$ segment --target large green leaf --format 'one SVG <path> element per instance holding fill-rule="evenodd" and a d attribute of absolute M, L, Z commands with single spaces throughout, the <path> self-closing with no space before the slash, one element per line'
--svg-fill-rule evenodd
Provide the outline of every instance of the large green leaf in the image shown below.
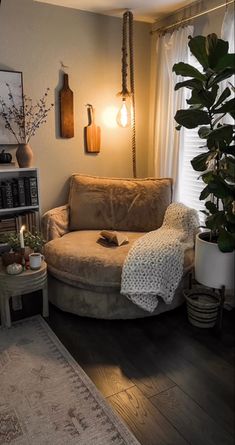
<path fill-rule="evenodd" d="M 218 245 L 219 249 L 223 252 L 232 252 L 235 248 L 235 237 L 229 232 L 223 228 L 220 228 L 219 233 L 218 241 Z"/>
<path fill-rule="evenodd" d="M 219 86 L 216 84 L 212 87 L 211 91 L 206 90 L 205 88 L 201 88 L 200 90 L 196 89 L 193 89 L 192 92 L 191 98 L 187 100 L 188 105 L 189 104 L 200 104 L 208 108 L 212 106 L 215 100 Z"/>
<path fill-rule="evenodd" d="M 205 69 L 209 67 L 208 55 L 206 51 L 206 45 L 205 47 L 206 42 L 206 38 L 203 36 L 201 36 L 200 35 L 193 38 L 190 38 L 188 45 L 191 51 L 191 52 L 196 58 L 202 66 Z"/>
<path fill-rule="evenodd" d="M 208 56 L 212 53 L 213 53 L 216 47 L 218 40 L 218 36 L 214 33 L 210 33 L 212 34 L 207 35 L 205 41 L 206 52 Z"/>
<path fill-rule="evenodd" d="M 235 112 L 235 98 L 234 98 L 230 100 L 225 102 L 220 108 L 218 108 L 215 110 L 214 111 L 215 114 L 219 114 L 228 113 L 232 115 L 232 118 Z"/>
<path fill-rule="evenodd" d="M 213 180 L 210 181 L 207 185 L 211 193 L 213 193 L 214 196 L 221 199 L 226 198 L 226 196 L 230 193 L 230 189 L 227 183 L 218 175 L 214 175 Z"/>
<path fill-rule="evenodd" d="M 205 75 L 201 73 L 195 68 L 189 64 L 181 62 L 178 63 L 173 65 L 173 67 L 172 71 L 176 73 L 176 75 L 180 75 L 184 77 L 191 77 L 204 81 L 208 80 L 207 79 Z"/>
<path fill-rule="evenodd" d="M 235 54 L 231 53 L 230 53 L 228 54 L 227 54 L 218 60 L 218 62 L 215 67 L 214 69 L 217 73 L 218 72 L 226 68 L 231 68 L 235 69 Z"/>
<path fill-rule="evenodd" d="M 210 87 L 217 83 L 217 84 L 226 79 L 229 78 L 234 74 L 235 74 L 235 70 L 232 68 L 225 68 L 223 71 L 219 72 L 216 76 L 211 78 L 208 83 L 208 87 Z"/>
<path fill-rule="evenodd" d="M 208 158 L 210 154 L 210 152 L 208 153 L 209 152 L 198 155 L 191 160 L 191 164 L 194 170 L 197 171 L 205 171 L 208 167 Z"/>
<path fill-rule="evenodd" d="M 196 109 L 189 109 L 185 110 L 178 110 L 175 116 L 175 119 L 177 123 L 187 128 L 192 129 L 190 128 L 195 128 L 200 125 L 206 124 L 210 124 L 210 119 L 208 113 L 202 110 Z"/>
<path fill-rule="evenodd" d="M 207 146 L 208 150 L 213 151 L 219 148 L 218 145 L 219 145 L 218 142 L 213 140 L 207 139 Z"/>
<path fill-rule="evenodd" d="M 228 53 L 228 46 L 229 48 L 228 42 L 225 41 L 221 39 L 218 39 L 217 35 L 213 33 L 213 34 L 208 35 L 206 38 L 205 46 L 206 48 L 206 52 L 208 56 L 209 68 L 214 68 L 218 63 L 220 59 Z"/>
<path fill-rule="evenodd" d="M 198 89 L 200 90 L 203 86 L 203 82 L 198 79 L 190 79 L 185 81 L 176 83 L 175 88 L 173 89 L 177 90 L 183 87 L 186 87 L 190 89 Z"/>
<path fill-rule="evenodd" d="M 203 108 L 205 104 L 203 103 L 202 102 L 200 97 L 199 96 L 199 91 L 194 89 L 193 88 L 191 96 L 188 100 L 187 98 L 187 103 L 191 105 L 197 104 L 199 105 L 203 105 Z"/>
<path fill-rule="evenodd" d="M 229 145 L 232 140 L 233 134 L 233 126 L 228 124 L 224 125 L 223 125 L 211 131 L 208 136 L 208 142 L 209 142 L 213 144 L 220 142 L 225 142 L 227 146 L 228 145 Z"/>
<path fill-rule="evenodd" d="M 205 206 L 209 211 L 211 214 L 216 214 L 218 211 L 217 207 L 214 202 L 208 201 L 205 204 Z"/>
<path fill-rule="evenodd" d="M 209 127 L 203 126 L 199 128 L 198 133 L 199 137 L 202 139 L 207 139 L 211 131 L 211 128 Z"/>
<path fill-rule="evenodd" d="M 211 102 L 210 106 L 212 106 L 214 103 L 216 101 L 219 88 L 220 87 L 216 84 L 214 85 L 213 85 L 210 92 Z"/>
<path fill-rule="evenodd" d="M 234 156 L 235 150 L 235 145 L 229 145 L 231 146 L 226 146 L 223 150 L 222 149 L 223 153 L 228 154 L 230 154 Z"/>
<path fill-rule="evenodd" d="M 221 173 L 222 173 L 224 178 L 230 181 L 235 182 L 235 158 L 231 156 L 226 156 L 220 163 L 220 167 L 223 169 Z"/>
<path fill-rule="evenodd" d="M 214 105 L 212 109 L 213 110 L 217 107 L 228 98 L 231 94 L 231 92 L 229 88 L 227 86 L 225 89 L 219 97 L 217 101 Z"/>
<path fill-rule="evenodd" d="M 224 211 L 218 211 L 215 213 L 210 215 L 206 220 L 206 226 L 212 230 L 214 231 L 215 230 L 220 229 L 221 226 L 225 224 L 226 224 L 226 220 L 225 213 Z"/>
<path fill-rule="evenodd" d="M 202 191 L 199 197 L 199 200 L 205 200 L 211 193 L 211 191 L 209 189 L 208 184 Z"/>
<path fill-rule="evenodd" d="M 214 173 L 211 169 L 210 171 L 208 171 L 205 173 L 201 175 L 201 177 L 204 182 L 204 183 L 209 184 L 212 180 L 213 182 Z"/>
<path fill-rule="evenodd" d="M 216 83 L 214 86 L 213 84 L 211 91 L 210 91 L 203 89 L 198 92 L 198 95 L 201 100 L 201 102 L 206 108 L 211 107 L 214 103 L 217 96 L 217 94 L 219 87 Z"/>

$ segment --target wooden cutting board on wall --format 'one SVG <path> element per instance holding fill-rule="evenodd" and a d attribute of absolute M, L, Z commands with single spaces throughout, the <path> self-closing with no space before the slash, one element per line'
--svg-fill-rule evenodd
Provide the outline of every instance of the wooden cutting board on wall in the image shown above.
<path fill-rule="evenodd" d="M 73 98 L 73 93 L 71 89 L 69 87 L 68 78 L 68 74 L 64 73 L 63 78 L 63 86 L 61 90 L 59 91 L 60 107 L 60 136 L 64 138 L 72 138 L 74 135 L 74 121 Z"/>
<path fill-rule="evenodd" d="M 96 153 L 100 152 L 101 131 L 99 125 L 98 127 L 95 123 L 95 111 L 92 105 L 91 104 L 87 104 L 88 118 L 88 126 L 85 127 L 85 143 L 86 151 L 92 153 Z"/>

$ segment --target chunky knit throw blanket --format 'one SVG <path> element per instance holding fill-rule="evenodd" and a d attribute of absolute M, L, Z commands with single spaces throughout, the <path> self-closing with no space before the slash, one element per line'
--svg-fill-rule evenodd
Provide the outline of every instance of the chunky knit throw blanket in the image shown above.
<path fill-rule="evenodd" d="M 175 291 L 183 275 L 184 256 L 185 250 L 193 247 L 195 235 L 197 231 L 199 224 L 197 212 L 180 203 L 173 203 L 167 208 L 162 226 L 157 230 L 148 233 L 141 237 L 134 243 L 127 256 L 122 269 L 121 289 L 121 293 L 128 297 L 131 301 L 145 310 L 151 312 L 157 307 L 159 295 L 163 299 L 166 304 L 170 304 L 173 299 Z"/>

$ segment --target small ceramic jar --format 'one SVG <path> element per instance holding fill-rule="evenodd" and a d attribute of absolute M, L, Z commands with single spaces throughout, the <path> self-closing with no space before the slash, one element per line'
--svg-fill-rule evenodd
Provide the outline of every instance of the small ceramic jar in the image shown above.
<path fill-rule="evenodd" d="M 8 265 L 6 269 L 7 273 L 11 275 L 16 275 L 22 272 L 23 268 L 21 264 L 15 263 Z"/>

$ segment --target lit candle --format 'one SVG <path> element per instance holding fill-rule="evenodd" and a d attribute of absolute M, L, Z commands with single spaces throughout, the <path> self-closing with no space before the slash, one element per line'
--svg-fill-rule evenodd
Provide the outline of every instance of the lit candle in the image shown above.
<path fill-rule="evenodd" d="M 24 237 L 23 232 L 25 229 L 25 225 L 22 225 L 20 231 L 20 245 L 21 249 L 24 249 L 25 245 L 24 244 Z"/>

